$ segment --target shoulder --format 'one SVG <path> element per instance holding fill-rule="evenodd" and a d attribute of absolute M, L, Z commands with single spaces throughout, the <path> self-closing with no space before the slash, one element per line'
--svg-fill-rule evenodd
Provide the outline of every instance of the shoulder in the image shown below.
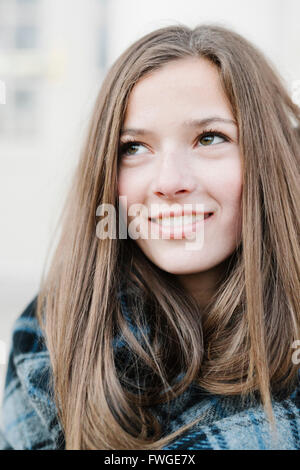
<path fill-rule="evenodd" d="M 5 389 L 6 389 L 17 374 L 17 367 L 25 361 L 36 359 L 38 353 L 43 353 L 47 354 L 47 349 L 45 343 L 44 337 L 40 328 L 36 315 L 37 296 L 35 296 L 28 304 L 19 317 L 14 321 L 12 329 L 10 349 L 6 376 Z"/>
<path fill-rule="evenodd" d="M 19 317 L 15 321 L 13 325 L 12 336 L 12 351 L 15 357 L 26 353 L 46 351 L 47 349 L 45 345 L 44 338 L 36 316 L 37 296 L 35 296 L 29 303 Z"/>
<path fill-rule="evenodd" d="M 61 438 L 61 428 L 57 418 L 56 406 L 53 398 L 52 379 L 52 372 L 49 353 L 46 347 L 45 339 L 36 316 L 37 295 L 29 303 L 13 324 L 2 406 L 2 420 L 5 437 L 11 444 L 13 448 L 21 449 L 46 448 L 56 448 L 56 441 Z"/>
<path fill-rule="evenodd" d="M 25 362 L 34 362 L 40 352 L 47 356 L 47 349 L 45 343 L 44 337 L 40 328 L 36 315 L 37 296 L 35 296 L 27 305 L 26 307 L 19 317 L 14 321 L 12 329 L 10 349 L 6 376 L 5 389 L 7 389 L 12 381 L 16 378 L 19 365 Z"/>

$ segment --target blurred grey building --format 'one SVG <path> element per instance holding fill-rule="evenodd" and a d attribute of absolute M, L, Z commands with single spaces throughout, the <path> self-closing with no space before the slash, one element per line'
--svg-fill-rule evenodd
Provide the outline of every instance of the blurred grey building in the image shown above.
<path fill-rule="evenodd" d="M 0 77 L 6 84 L 7 105 L 5 111 L 0 113 L 0 136 L 12 145 L 14 138 L 34 139 L 46 131 L 42 128 L 46 125 L 47 115 L 47 91 L 51 83 L 55 86 L 71 64 L 67 60 L 67 51 L 54 40 L 57 36 L 74 39 L 74 50 L 79 40 L 82 43 L 89 41 L 88 50 L 93 49 L 91 54 L 83 54 L 76 57 L 77 64 L 83 66 L 91 77 L 91 71 L 100 78 L 106 66 L 107 20 L 107 0 L 100 0 L 81 2 L 62 0 L 58 2 L 54 0 L 0 0 Z M 67 21 L 71 14 L 75 19 L 78 12 L 78 29 L 75 21 Z"/>
<path fill-rule="evenodd" d="M 5 366 L 3 362 L 3 350 L 5 342 L 8 351 L 13 321 L 36 293 L 51 233 L 59 211 L 71 171 L 77 160 L 91 106 L 100 87 L 107 64 L 107 0 L 0 0 L 0 80 L 6 83 L 6 104 L 0 104 L 0 185 L 1 189 L 0 206 L 1 219 L 0 272 L 0 399 L 2 394 Z"/>

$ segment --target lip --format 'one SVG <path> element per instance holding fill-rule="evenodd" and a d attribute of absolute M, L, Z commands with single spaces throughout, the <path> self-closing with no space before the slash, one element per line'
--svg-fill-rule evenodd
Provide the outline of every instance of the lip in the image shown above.
<path fill-rule="evenodd" d="M 215 211 L 210 211 L 208 210 L 204 212 L 197 211 L 193 210 L 185 210 L 183 209 L 171 210 L 166 209 L 157 213 L 154 213 L 150 215 L 149 219 L 156 219 L 164 217 L 175 217 L 187 215 L 199 215 L 212 213 Z"/>
<path fill-rule="evenodd" d="M 161 235 L 167 239 L 179 239 L 184 238 L 189 235 L 196 232 L 200 227 L 202 223 L 208 224 L 214 217 L 215 213 L 213 212 L 208 212 L 203 214 L 211 213 L 209 214 L 213 214 L 207 218 L 192 224 L 184 225 L 184 227 L 164 227 L 150 219 L 148 219 L 149 223 L 154 225 L 156 230 L 158 230 L 159 235 Z M 194 212 L 186 213 L 184 214 L 187 215 L 194 214 Z M 198 215 L 204 213 L 197 213 Z"/>

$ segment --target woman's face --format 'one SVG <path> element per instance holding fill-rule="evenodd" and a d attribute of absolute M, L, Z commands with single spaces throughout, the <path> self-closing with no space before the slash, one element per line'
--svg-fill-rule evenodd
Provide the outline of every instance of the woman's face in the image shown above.
<path fill-rule="evenodd" d="M 146 256 L 158 267 L 170 273 L 181 275 L 210 272 L 230 256 L 240 242 L 241 232 L 242 165 L 238 142 L 238 129 L 233 116 L 230 104 L 222 89 L 217 68 L 205 59 L 197 58 L 187 58 L 168 63 L 158 70 L 140 79 L 131 92 L 121 134 L 118 185 L 119 196 L 126 196 L 127 200 L 127 221 L 129 225 L 135 217 L 128 215 L 128 210 L 132 204 L 142 204 L 148 211 L 140 227 L 142 237 L 135 240 Z M 159 225 L 167 223 L 160 220 L 149 221 L 151 214 L 156 215 L 157 208 L 169 208 L 175 203 L 184 209 L 184 204 L 192 204 L 193 210 L 198 203 L 203 208 L 198 216 L 200 220 L 205 212 L 214 213 L 208 219 L 200 221 L 204 238 L 200 250 L 187 249 L 187 242 L 185 221 L 190 224 L 196 219 L 177 219 L 177 224 L 181 221 L 183 229 L 174 228 L 176 233 L 181 232 L 182 238 L 175 238 L 171 235 L 167 238 L 160 234 L 156 239 L 151 238 L 151 227 L 158 230 Z M 122 144 L 130 140 L 132 142 L 122 149 Z M 120 202 L 124 208 L 124 199 L 120 198 Z M 202 119 L 208 121 L 201 124 Z"/>

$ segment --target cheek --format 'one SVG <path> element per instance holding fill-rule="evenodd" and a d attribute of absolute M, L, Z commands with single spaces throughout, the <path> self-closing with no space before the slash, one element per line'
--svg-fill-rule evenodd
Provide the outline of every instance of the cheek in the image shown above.
<path fill-rule="evenodd" d="M 218 197 L 221 205 L 225 208 L 235 211 L 239 210 L 241 201 L 242 193 L 242 182 L 236 179 L 232 179 L 230 180 L 224 181 L 220 185 L 218 191 Z"/>
<path fill-rule="evenodd" d="M 242 176 L 242 169 L 240 164 L 235 160 L 229 165 L 223 168 L 221 173 L 216 178 L 215 192 L 214 196 L 220 206 L 221 212 L 221 226 L 223 235 L 229 250 L 233 249 L 241 240 L 242 228 L 242 204 L 241 206 L 243 185 Z"/>
<path fill-rule="evenodd" d="M 131 169 L 128 172 L 127 169 L 120 169 L 118 177 L 118 196 L 126 196 L 127 200 L 127 207 L 129 208 L 131 204 L 142 203 L 145 198 L 145 186 L 146 188 L 145 180 L 140 172 L 135 171 L 135 169 Z"/>
<path fill-rule="evenodd" d="M 243 188 L 242 167 L 238 158 L 233 158 L 224 160 L 224 164 L 215 167 L 213 172 L 211 172 L 207 175 L 209 179 L 207 187 L 210 193 L 211 198 L 216 202 L 220 212 L 220 216 L 218 228 L 216 235 L 215 243 L 221 243 L 229 253 L 234 249 L 241 240 L 242 232 L 242 192 Z"/>
<path fill-rule="evenodd" d="M 233 158 L 232 160 L 228 159 L 220 166 L 210 173 L 209 178 L 209 185 L 213 198 L 219 203 L 223 210 L 234 212 L 240 211 L 240 207 L 242 194 L 242 167 L 239 159 Z"/>

